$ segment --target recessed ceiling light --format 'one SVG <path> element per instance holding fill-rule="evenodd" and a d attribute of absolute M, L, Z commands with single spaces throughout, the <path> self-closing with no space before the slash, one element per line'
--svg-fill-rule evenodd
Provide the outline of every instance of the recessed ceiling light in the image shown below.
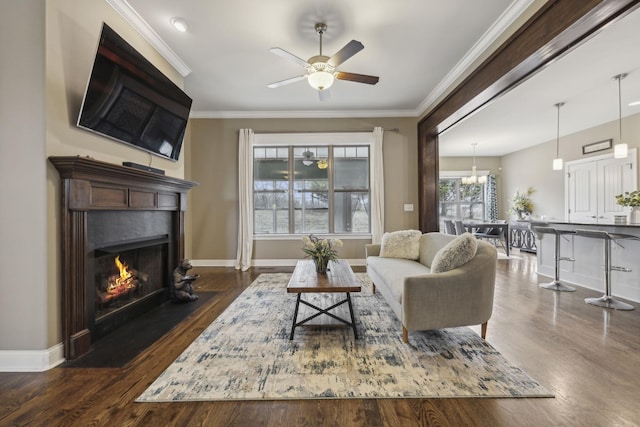
<path fill-rule="evenodd" d="M 182 32 L 186 32 L 188 29 L 188 25 L 186 20 L 182 18 L 178 17 L 171 17 L 170 22 L 174 28 L 178 31 Z"/>
<path fill-rule="evenodd" d="M 636 106 L 640 105 L 640 101 L 635 101 L 628 104 L 630 106 Z"/>

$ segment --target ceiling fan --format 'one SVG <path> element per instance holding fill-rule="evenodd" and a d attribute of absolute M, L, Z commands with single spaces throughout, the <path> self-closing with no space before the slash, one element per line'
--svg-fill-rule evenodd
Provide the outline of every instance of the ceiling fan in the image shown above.
<path fill-rule="evenodd" d="M 322 52 L 322 37 L 327 29 L 327 25 L 323 23 L 317 23 L 314 28 L 319 36 L 319 55 L 313 56 L 306 61 L 278 47 L 271 48 L 270 52 L 300 65 L 306 69 L 307 74 L 302 75 L 269 84 L 268 88 L 275 88 L 302 80 L 306 78 L 311 87 L 319 91 L 319 96 L 321 101 L 329 99 L 329 94 L 328 89 L 333 83 L 335 79 L 345 80 L 373 85 L 377 84 L 379 80 L 379 76 L 374 76 L 337 71 L 337 67 L 364 48 L 363 44 L 357 40 L 352 40 L 336 53 L 332 57 L 324 56 Z"/>

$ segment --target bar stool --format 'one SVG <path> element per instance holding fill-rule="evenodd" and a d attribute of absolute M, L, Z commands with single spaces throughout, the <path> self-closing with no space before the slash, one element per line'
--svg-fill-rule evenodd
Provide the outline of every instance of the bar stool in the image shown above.
<path fill-rule="evenodd" d="M 640 238 L 632 235 L 613 233 L 609 233 L 605 231 L 597 230 L 585 230 L 577 229 L 575 235 L 591 238 L 595 238 L 603 240 L 604 252 L 604 266 L 605 294 L 599 298 L 586 298 L 585 302 L 592 305 L 619 310 L 634 310 L 633 306 L 618 300 L 613 297 L 611 291 L 611 271 L 631 272 L 632 270 L 628 268 L 615 266 L 611 266 L 611 253 L 612 241 L 619 245 L 617 240 L 626 239 L 640 240 Z"/>
<path fill-rule="evenodd" d="M 560 266 L 560 261 L 576 261 L 572 258 L 560 256 L 560 236 L 568 234 L 575 234 L 575 232 L 571 230 L 560 230 L 552 227 L 536 226 L 532 226 L 533 231 L 539 234 L 553 234 L 555 237 L 555 250 L 554 254 L 555 264 L 554 272 L 555 272 L 553 281 L 549 283 L 542 283 L 538 286 L 542 288 L 564 292 L 574 292 L 576 289 L 560 282 L 559 278 Z"/>

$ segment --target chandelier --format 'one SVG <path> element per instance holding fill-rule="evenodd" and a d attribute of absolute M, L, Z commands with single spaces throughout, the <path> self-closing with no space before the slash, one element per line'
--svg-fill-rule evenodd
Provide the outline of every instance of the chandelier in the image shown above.
<path fill-rule="evenodd" d="M 471 169 L 471 175 L 467 177 L 462 177 L 461 182 L 466 185 L 475 184 L 482 184 L 486 183 L 486 176 L 477 176 L 476 157 L 475 148 L 478 143 L 472 143 L 473 149 L 473 165 Z"/>

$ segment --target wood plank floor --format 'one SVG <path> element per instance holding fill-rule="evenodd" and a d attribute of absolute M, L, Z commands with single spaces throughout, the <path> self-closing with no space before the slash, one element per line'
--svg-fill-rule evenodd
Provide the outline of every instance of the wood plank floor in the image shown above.
<path fill-rule="evenodd" d="M 293 268 L 258 268 L 242 273 L 229 268 L 194 268 L 203 277 L 197 281 L 198 292 L 215 291 L 220 294 L 123 368 L 56 368 L 43 373 L 0 373 L 0 426 L 28 425 L 39 426 L 314 426 L 583 426 L 623 426 L 640 425 L 638 398 L 640 394 L 640 308 L 630 312 L 612 311 L 587 305 L 582 300 L 600 293 L 579 288 L 575 293 L 559 293 L 539 288 L 535 268 L 535 257 L 515 250 L 513 254 L 523 259 L 499 260 L 494 313 L 489 325 L 487 340 L 509 360 L 521 368 L 555 394 L 556 398 L 520 399 L 394 399 L 230 402 L 201 402 L 145 404 L 134 403 L 134 399 L 262 272 L 291 272 Z"/>

